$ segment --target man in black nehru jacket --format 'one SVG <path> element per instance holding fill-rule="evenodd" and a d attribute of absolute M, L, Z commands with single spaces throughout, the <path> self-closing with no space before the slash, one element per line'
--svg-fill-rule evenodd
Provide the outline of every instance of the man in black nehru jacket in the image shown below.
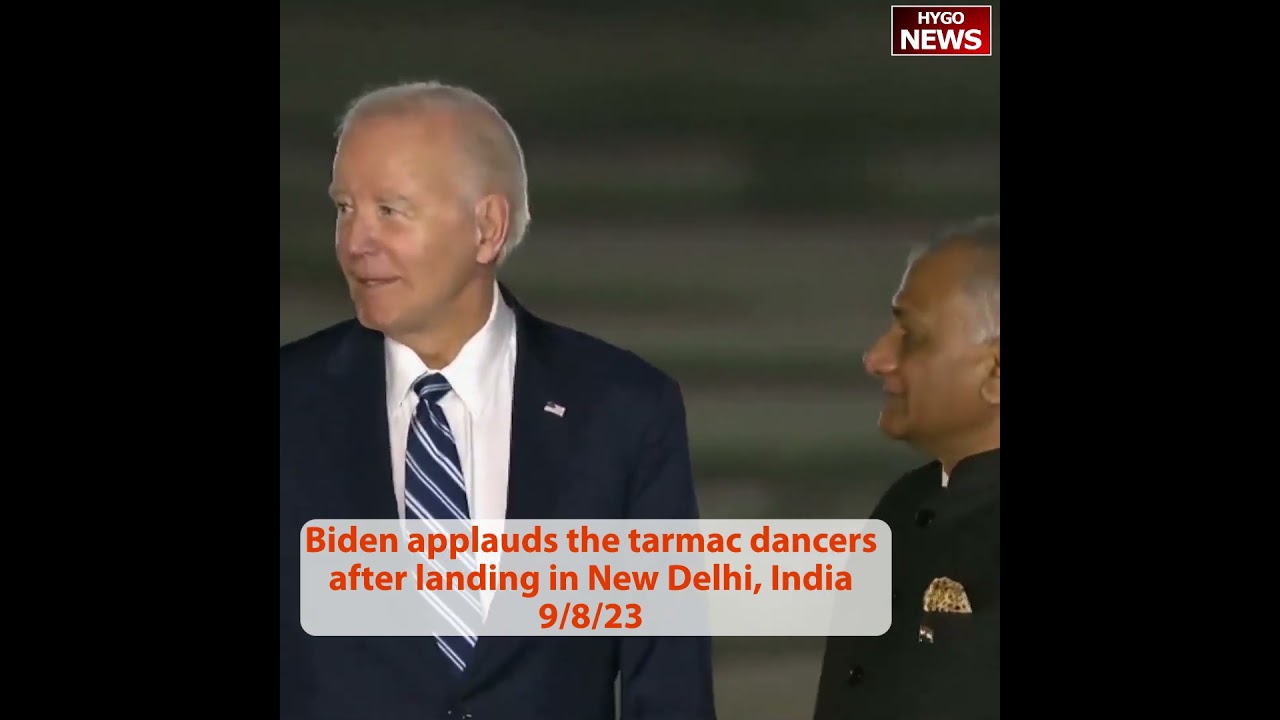
<path fill-rule="evenodd" d="M 878 427 L 892 438 L 906 442 L 936 459 L 899 479 L 881 499 L 871 517 L 887 522 L 893 533 L 893 626 L 879 637 L 829 637 L 813 716 L 817 720 L 988 720 L 999 718 L 999 654 L 1000 284 L 999 218 L 995 215 L 953 231 L 912 259 L 893 303 L 893 325 L 864 356 L 867 371 L 883 383 L 884 401 Z"/>

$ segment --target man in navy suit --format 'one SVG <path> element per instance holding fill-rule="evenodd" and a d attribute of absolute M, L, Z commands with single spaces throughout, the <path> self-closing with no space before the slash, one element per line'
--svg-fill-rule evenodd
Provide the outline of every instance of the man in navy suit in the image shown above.
<path fill-rule="evenodd" d="M 714 720 L 709 637 L 478 637 L 461 629 L 458 637 L 311 637 L 301 629 L 299 619 L 299 533 L 305 522 L 315 518 L 467 520 L 538 519 L 696 519 L 683 401 L 677 382 L 633 354 L 531 315 L 496 278 L 497 268 L 522 241 L 529 221 L 526 174 L 521 149 L 509 125 L 490 104 L 467 89 L 419 82 L 377 90 L 355 101 L 341 125 L 330 193 L 337 209 L 336 252 L 358 317 L 281 348 L 281 717 L 290 720 L 613 720 L 617 715 L 614 680 L 621 680 L 621 717 L 627 720 Z"/>

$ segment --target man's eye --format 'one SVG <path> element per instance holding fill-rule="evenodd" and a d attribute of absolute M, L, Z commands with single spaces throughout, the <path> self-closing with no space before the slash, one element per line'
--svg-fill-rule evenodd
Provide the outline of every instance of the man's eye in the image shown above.
<path fill-rule="evenodd" d="M 389 217 L 399 213 L 396 209 L 389 206 L 382 205 L 384 206 L 379 206 L 379 214 L 385 217 Z"/>
<path fill-rule="evenodd" d="M 351 207 L 349 203 L 337 202 L 335 206 L 337 210 L 340 214 L 344 214 L 350 211 Z"/>

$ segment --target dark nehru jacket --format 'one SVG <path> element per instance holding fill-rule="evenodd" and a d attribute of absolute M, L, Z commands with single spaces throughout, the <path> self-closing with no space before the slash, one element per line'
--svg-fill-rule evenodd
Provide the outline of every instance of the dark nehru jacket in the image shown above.
<path fill-rule="evenodd" d="M 818 720 L 992 720 L 999 717 L 999 484 L 1000 462 L 998 449 L 968 457 L 956 465 L 944 488 L 941 465 L 936 461 L 909 473 L 890 487 L 871 516 L 887 523 L 892 531 L 893 621 L 888 633 L 878 637 L 831 637 L 827 643 L 814 718 Z M 925 609 L 926 595 L 933 586 L 929 611 Z"/>

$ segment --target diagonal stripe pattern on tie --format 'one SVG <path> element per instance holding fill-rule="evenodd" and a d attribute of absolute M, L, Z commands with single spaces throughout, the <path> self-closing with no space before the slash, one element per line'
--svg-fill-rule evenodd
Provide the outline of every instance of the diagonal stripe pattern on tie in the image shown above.
<path fill-rule="evenodd" d="M 461 522 L 469 532 L 471 521 L 465 483 L 453 434 L 439 401 L 452 390 L 447 379 L 439 373 L 429 373 L 415 381 L 413 388 L 420 400 L 410 426 L 406 452 L 405 497 L 406 520 L 425 522 L 427 532 L 447 533 L 442 521 Z M 431 590 L 419 591 L 456 634 L 435 634 L 437 645 L 460 674 L 464 670 L 477 642 L 477 632 L 483 621 L 480 598 L 477 592 L 466 590 Z M 444 568 L 437 560 L 428 559 L 424 553 L 419 559 L 435 571 L 460 570 L 468 572 L 476 569 L 476 555 L 459 556 L 461 567 Z"/>

